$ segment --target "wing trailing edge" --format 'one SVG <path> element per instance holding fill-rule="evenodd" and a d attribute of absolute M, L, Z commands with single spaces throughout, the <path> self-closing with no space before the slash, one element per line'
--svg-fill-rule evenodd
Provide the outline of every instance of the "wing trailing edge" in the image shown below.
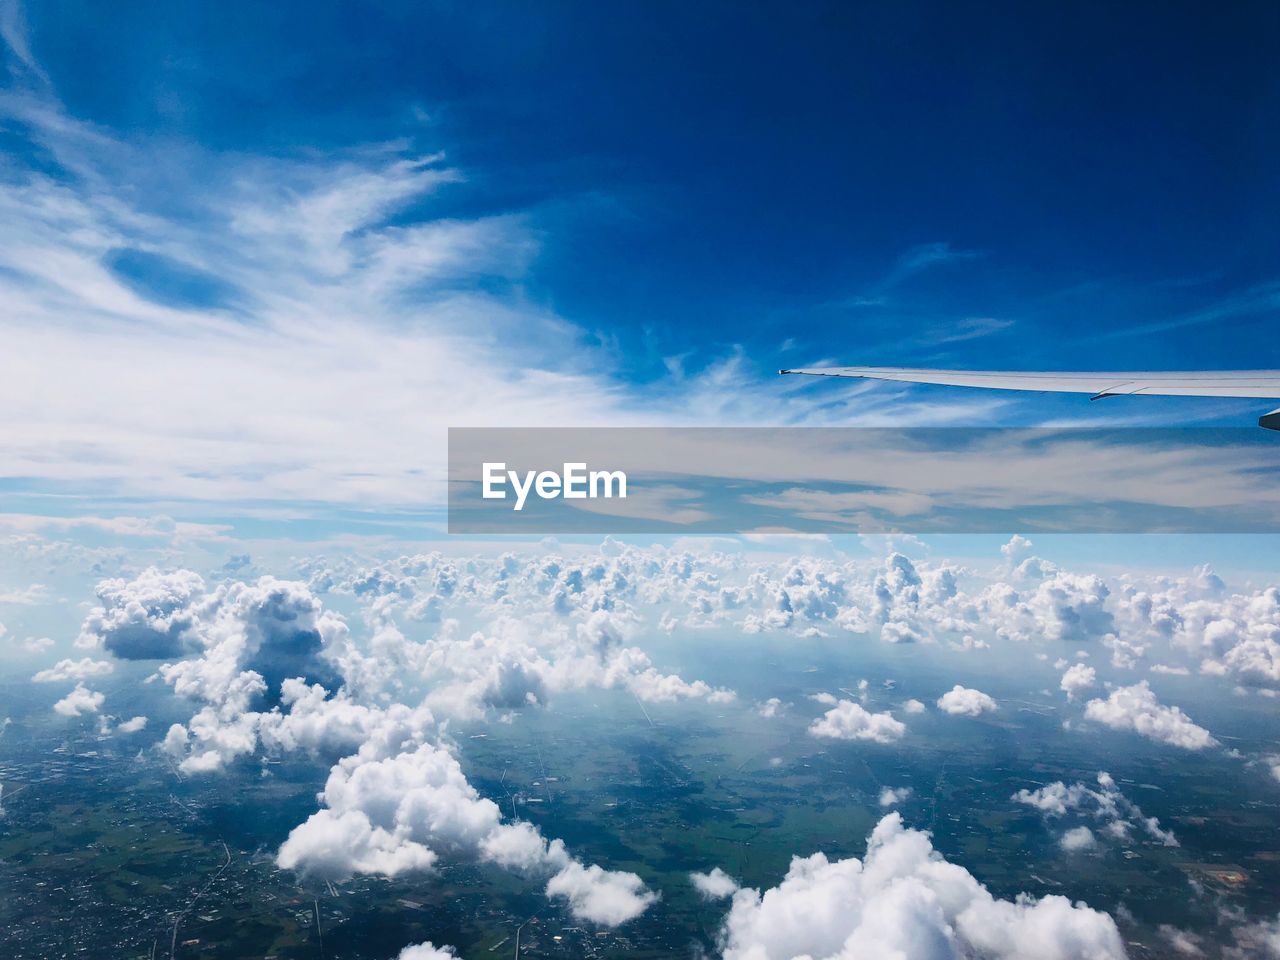
<path fill-rule="evenodd" d="M 1136 372 L 1063 372 L 969 371 L 916 368 L 864 367 L 824 367 L 814 368 L 783 369 L 778 373 L 878 380 L 1008 390 L 1089 394 L 1094 399 L 1131 395 L 1271 399 L 1280 399 L 1280 370 Z M 1280 408 L 1260 417 L 1259 426 L 1280 431 Z"/>

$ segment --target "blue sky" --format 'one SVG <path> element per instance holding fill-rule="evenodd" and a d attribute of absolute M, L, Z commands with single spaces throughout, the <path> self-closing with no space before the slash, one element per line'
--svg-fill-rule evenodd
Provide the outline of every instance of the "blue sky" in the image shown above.
<path fill-rule="evenodd" d="M 1280 244 L 1275 8 L 1269 4 L 1236 4 L 1210 18 L 1190 7 L 1093 4 L 1056 12 L 1010 5 L 960 13 L 943 4 L 570 4 L 202 5 L 147 2 L 109 11 L 96 4 L 54 2 L 27 6 L 31 47 L 70 113 L 133 140 L 193 142 L 217 151 L 283 154 L 406 137 L 427 151 L 443 149 L 470 180 L 432 205 L 435 217 L 530 211 L 544 241 L 528 288 L 576 323 L 619 337 L 635 376 L 658 375 L 653 355 L 741 342 L 764 354 L 791 337 L 800 351 L 852 360 L 1088 366 L 1236 366 L 1278 361 L 1264 333 L 1280 299 L 1273 253 Z M 1011 324 L 988 337 L 947 340 L 980 329 L 955 325 L 987 317 Z M 1181 320 L 1187 325 L 1150 336 L 1125 331 Z"/>
<path fill-rule="evenodd" d="M 6 3 L 1 14 L 8 77 L 0 109 L 8 255 L 0 266 L 10 321 L 10 452 L 4 473 L 20 490 L 165 502 L 190 500 L 359 501 L 407 502 L 437 466 L 440 428 L 455 424 L 700 423 L 740 424 L 1166 422 L 1250 424 L 1262 410 L 1255 402 L 1018 397 L 946 389 L 776 380 L 776 368 L 824 362 L 1044 369 L 1280 367 L 1273 331 L 1280 303 L 1276 8 L 1242 3 L 1209 16 L 1189 8 L 1094 5 L 956 11 L 945 4 L 502 4 L 258 5 Z"/>

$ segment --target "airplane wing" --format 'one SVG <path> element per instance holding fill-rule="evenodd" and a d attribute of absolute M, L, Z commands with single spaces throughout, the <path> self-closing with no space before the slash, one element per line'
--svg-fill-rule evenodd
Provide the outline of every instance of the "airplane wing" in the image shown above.
<path fill-rule="evenodd" d="M 1012 390 L 1090 394 L 1092 399 L 1126 395 L 1258 398 L 1263 399 L 1280 398 L 1280 370 L 1156 372 L 1055 372 L 967 371 L 911 368 L 857 367 L 829 367 L 825 368 L 783 369 L 779 373 L 869 379 Z M 1260 418 L 1259 425 L 1280 431 L 1280 413 L 1279 409 Z"/>

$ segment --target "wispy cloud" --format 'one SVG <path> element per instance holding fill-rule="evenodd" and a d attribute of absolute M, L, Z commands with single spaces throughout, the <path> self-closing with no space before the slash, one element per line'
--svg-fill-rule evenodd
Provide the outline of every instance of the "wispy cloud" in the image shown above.
<path fill-rule="evenodd" d="M 933 242 L 913 247 L 900 256 L 892 271 L 882 280 L 877 289 L 884 290 L 895 286 L 912 276 L 941 265 L 975 260 L 985 256 L 981 251 L 957 249 L 947 242 Z"/>
<path fill-rule="evenodd" d="M 1233 294 L 1200 309 L 1165 320 L 1101 332 L 1088 339 L 1096 341 L 1106 341 L 1135 336 L 1143 336 L 1242 318 L 1260 318 L 1280 312 L 1280 281 L 1268 281 Z"/>
<path fill-rule="evenodd" d="M 16 0 L 0 0 L 0 37 L 18 63 L 10 65 L 10 74 L 20 77 L 25 73 L 42 82 L 47 82 L 47 77 L 34 58 L 31 51 L 26 20 L 20 3 Z"/>
<path fill-rule="evenodd" d="M 0 473 L 85 496 L 379 505 L 442 501 L 446 427 L 452 426 L 849 423 L 989 421 L 991 401 L 898 404 L 898 393 L 841 385 L 819 390 L 775 379 L 736 347 L 694 371 L 679 363 L 669 379 L 642 385 L 627 381 L 614 353 L 588 334 L 608 318 L 571 322 L 526 292 L 539 252 L 539 229 L 519 210 L 469 218 L 434 214 L 437 199 L 467 177 L 443 155 L 396 141 L 284 156 L 229 155 L 182 144 L 131 141 L 69 115 L 47 83 L 28 80 L 0 94 L 0 113 L 39 164 L 22 165 L 20 147 L 0 185 L 0 281 L 5 342 L 0 361 Z M 895 270 L 902 276 L 974 254 L 935 243 L 907 253 Z M 16 7 L 8 6 L 4 39 L 23 63 L 31 57 Z"/>

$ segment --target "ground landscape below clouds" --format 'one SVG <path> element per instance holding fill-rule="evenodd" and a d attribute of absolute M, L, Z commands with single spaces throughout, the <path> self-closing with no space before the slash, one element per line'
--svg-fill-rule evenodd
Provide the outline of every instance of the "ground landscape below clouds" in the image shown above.
<path fill-rule="evenodd" d="M 1204 568 L 1178 576 L 1071 571 L 1034 555 L 1032 543 L 1017 537 L 982 565 L 864 550 L 792 556 L 738 547 L 589 546 L 290 561 L 270 573 L 242 556 L 226 571 L 124 564 L 55 645 L 26 649 L 47 664 L 6 684 L 9 722 L 0 738 L 0 854 L 20 956 L 69 947 L 123 955 L 294 956 L 473 957 L 516 946 L 529 955 L 667 956 L 701 950 L 731 958 L 1089 958 L 1268 955 L 1280 927 L 1280 851 L 1274 846 L 1280 798 L 1275 722 L 1280 605 L 1275 587 L 1233 586 Z M 41 921 L 51 910 L 71 917 L 55 931 Z"/>

